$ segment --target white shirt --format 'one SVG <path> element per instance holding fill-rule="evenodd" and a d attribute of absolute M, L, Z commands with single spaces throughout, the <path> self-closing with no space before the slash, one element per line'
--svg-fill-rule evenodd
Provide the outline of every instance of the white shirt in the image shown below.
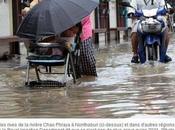
<path fill-rule="evenodd" d="M 151 5 L 151 1 L 153 0 L 144 0 L 146 1 L 142 0 L 130 0 L 130 5 L 136 9 L 139 9 L 145 7 L 143 6 Z M 154 5 L 157 5 L 158 7 L 161 6 L 165 6 L 165 1 L 163 0 L 154 0 Z M 128 13 L 133 13 L 136 11 L 132 8 L 129 8 Z"/>

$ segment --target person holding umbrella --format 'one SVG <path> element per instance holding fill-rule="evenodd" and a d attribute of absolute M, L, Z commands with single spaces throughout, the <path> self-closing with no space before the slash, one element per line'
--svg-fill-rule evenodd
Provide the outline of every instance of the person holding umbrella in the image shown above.
<path fill-rule="evenodd" d="M 60 39 L 65 40 L 68 42 L 73 43 L 74 41 L 76 42 L 80 42 L 80 60 L 81 75 L 93 76 L 97 76 L 96 67 L 96 60 L 94 55 L 94 51 L 92 43 L 92 26 L 91 22 L 90 15 L 88 15 L 79 22 L 81 23 L 79 23 L 74 26 L 73 26 L 65 31 L 61 33 L 60 38 L 59 36 L 57 40 L 59 41 Z M 80 40 L 76 40 L 75 37 L 75 35 L 77 35 L 76 37 L 80 38 Z"/>
<path fill-rule="evenodd" d="M 96 62 L 93 50 L 92 39 L 92 26 L 91 22 L 90 15 L 88 15 L 80 21 L 81 25 L 82 26 L 78 28 L 81 28 L 80 33 L 81 33 L 80 36 L 81 41 L 80 50 L 81 69 L 82 76 L 83 75 L 88 75 L 97 76 L 96 67 Z M 71 37 L 77 33 L 77 28 L 73 27 L 68 29 L 62 33 L 62 38 L 65 37 Z M 38 0 L 34 0 L 31 2 L 31 6 L 29 10 L 28 10 L 25 8 L 23 12 L 25 16 L 27 13 L 27 12 L 37 4 L 40 2 Z M 53 52 L 57 52 L 59 51 L 55 51 Z M 53 40 L 52 38 L 51 41 Z M 75 30 L 72 30 L 73 29 Z"/>
<path fill-rule="evenodd" d="M 45 37 L 62 34 L 61 33 L 70 28 L 79 22 L 81 22 L 82 30 L 80 37 L 82 45 L 81 46 L 81 51 L 82 75 L 90 75 L 97 76 L 95 61 L 92 44 L 92 30 L 90 16 L 89 16 L 92 11 L 99 5 L 99 0 L 45 0 L 41 0 L 41 2 L 40 2 L 36 5 L 28 12 L 27 13 L 22 22 L 18 28 L 17 32 L 17 36 L 30 39 L 36 43 L 41 40 Z"/>
<path fill-rule="evenodd" d="M 81 43 L 80 49 L 81 65 L 82 71 L 82 75 L 88 75 L 97 76 L 96 67 L 96 62 L 95 58 L 94 53 L 92 42 L 92 26 L 91 22 L 90 15 L 82 19 L 81 23 L 82 29 L 82 31 L 80 35 Z"/>

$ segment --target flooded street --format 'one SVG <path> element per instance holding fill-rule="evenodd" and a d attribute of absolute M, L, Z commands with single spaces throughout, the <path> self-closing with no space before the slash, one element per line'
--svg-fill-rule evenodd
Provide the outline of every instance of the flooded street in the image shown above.
<path fill-rule="evenodd" d="M 89 117 L 94 118 L 115 118 L 156 117 L 160 118 L 169 117 L 175 117 L 175 68 L 174 70 L 175 62 L 175 42 L 171 43 L 168 50 L 168 55 L 172 57 L 173 61 L 167 64 L 157 63 L 140 65 L 142 64 L 131 64 L 130 61 L 132 56 L 130 44 L 128 42 L 119 44 L 111 43 L 109 47 L 101 47 L 96 53 L 98 77 L 94 79 L 87 77 L 82 78 L 74 85 L 68 85 L 68 87 L 60 88 L 29 88 L 24 86 L 25 78 L 25 69 L 18 69 L 14 68 L 17 64 L 13 61 L 6 63 L 0 63 L 0 113 L 0 117 L 45 117 L 68 118 L 78 118 L 80 117 L 85 118 Z"/>

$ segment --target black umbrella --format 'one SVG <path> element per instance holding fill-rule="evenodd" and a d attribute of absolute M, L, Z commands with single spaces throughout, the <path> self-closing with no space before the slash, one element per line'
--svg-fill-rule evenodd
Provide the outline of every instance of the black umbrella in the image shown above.
<path fill-rule="evenodd" d="M 32 9 L 29 12 L 20 25 L 17 31 L 17 35 L 21 37 L 28 38 L 35 40 L 37 40 L 42 37 L 44 36 L 48 36 L 58 34 L 62 32 L 76 24 L 81 21 L 84 17 L 88 15 L 98 6 L 99 2 L 99 0 L 44 0 L 41 2 Z"/>

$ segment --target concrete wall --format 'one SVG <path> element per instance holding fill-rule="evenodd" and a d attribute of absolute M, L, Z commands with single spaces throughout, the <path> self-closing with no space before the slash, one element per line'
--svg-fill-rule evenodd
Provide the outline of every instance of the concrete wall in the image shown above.
<path fill-rule="evenodd" d="M 12 35 L 13 30 L 12 29 L 12 0 L 6 0 L 4 3 L 4 0 L 0 0 L 0 37 L 5 36 Z M 1 58 L 4 54 L 8 54 L 9 52 L 9 44 L 7 43 L 0 43 L 0 56 Z"/>
<path fill-rule="evenodd" d="M 110 1 L 109 4 L 109 16 L 110 28 L 116 28 L 117 26 L 117 18 L 116 14 L 117 16 L 116 11 L 116 1 L 114 0 L 112 1 Z M 114 40 L 116 36 L 115 37 L 115 33 L 116 32 L 112 31 L 110 33 L 110 39 L 113 40 Z"/>
<path fill-rule="evenodd" d="M 110 11 L 109 16 L 110 24 L 110 28 L 116 28 L 117 27 L 117 23 L 116 12 L 116 1 L 110 1 L 109 4 L 109 13 Z"/>
<path fill-rule="evenodd" d="M 0 36 L 4 36 L 11 35 L 12 33 L 12 0 L 6 0 L 6 2 L 3 1 L 5 0 L 0 0 Z"/>

